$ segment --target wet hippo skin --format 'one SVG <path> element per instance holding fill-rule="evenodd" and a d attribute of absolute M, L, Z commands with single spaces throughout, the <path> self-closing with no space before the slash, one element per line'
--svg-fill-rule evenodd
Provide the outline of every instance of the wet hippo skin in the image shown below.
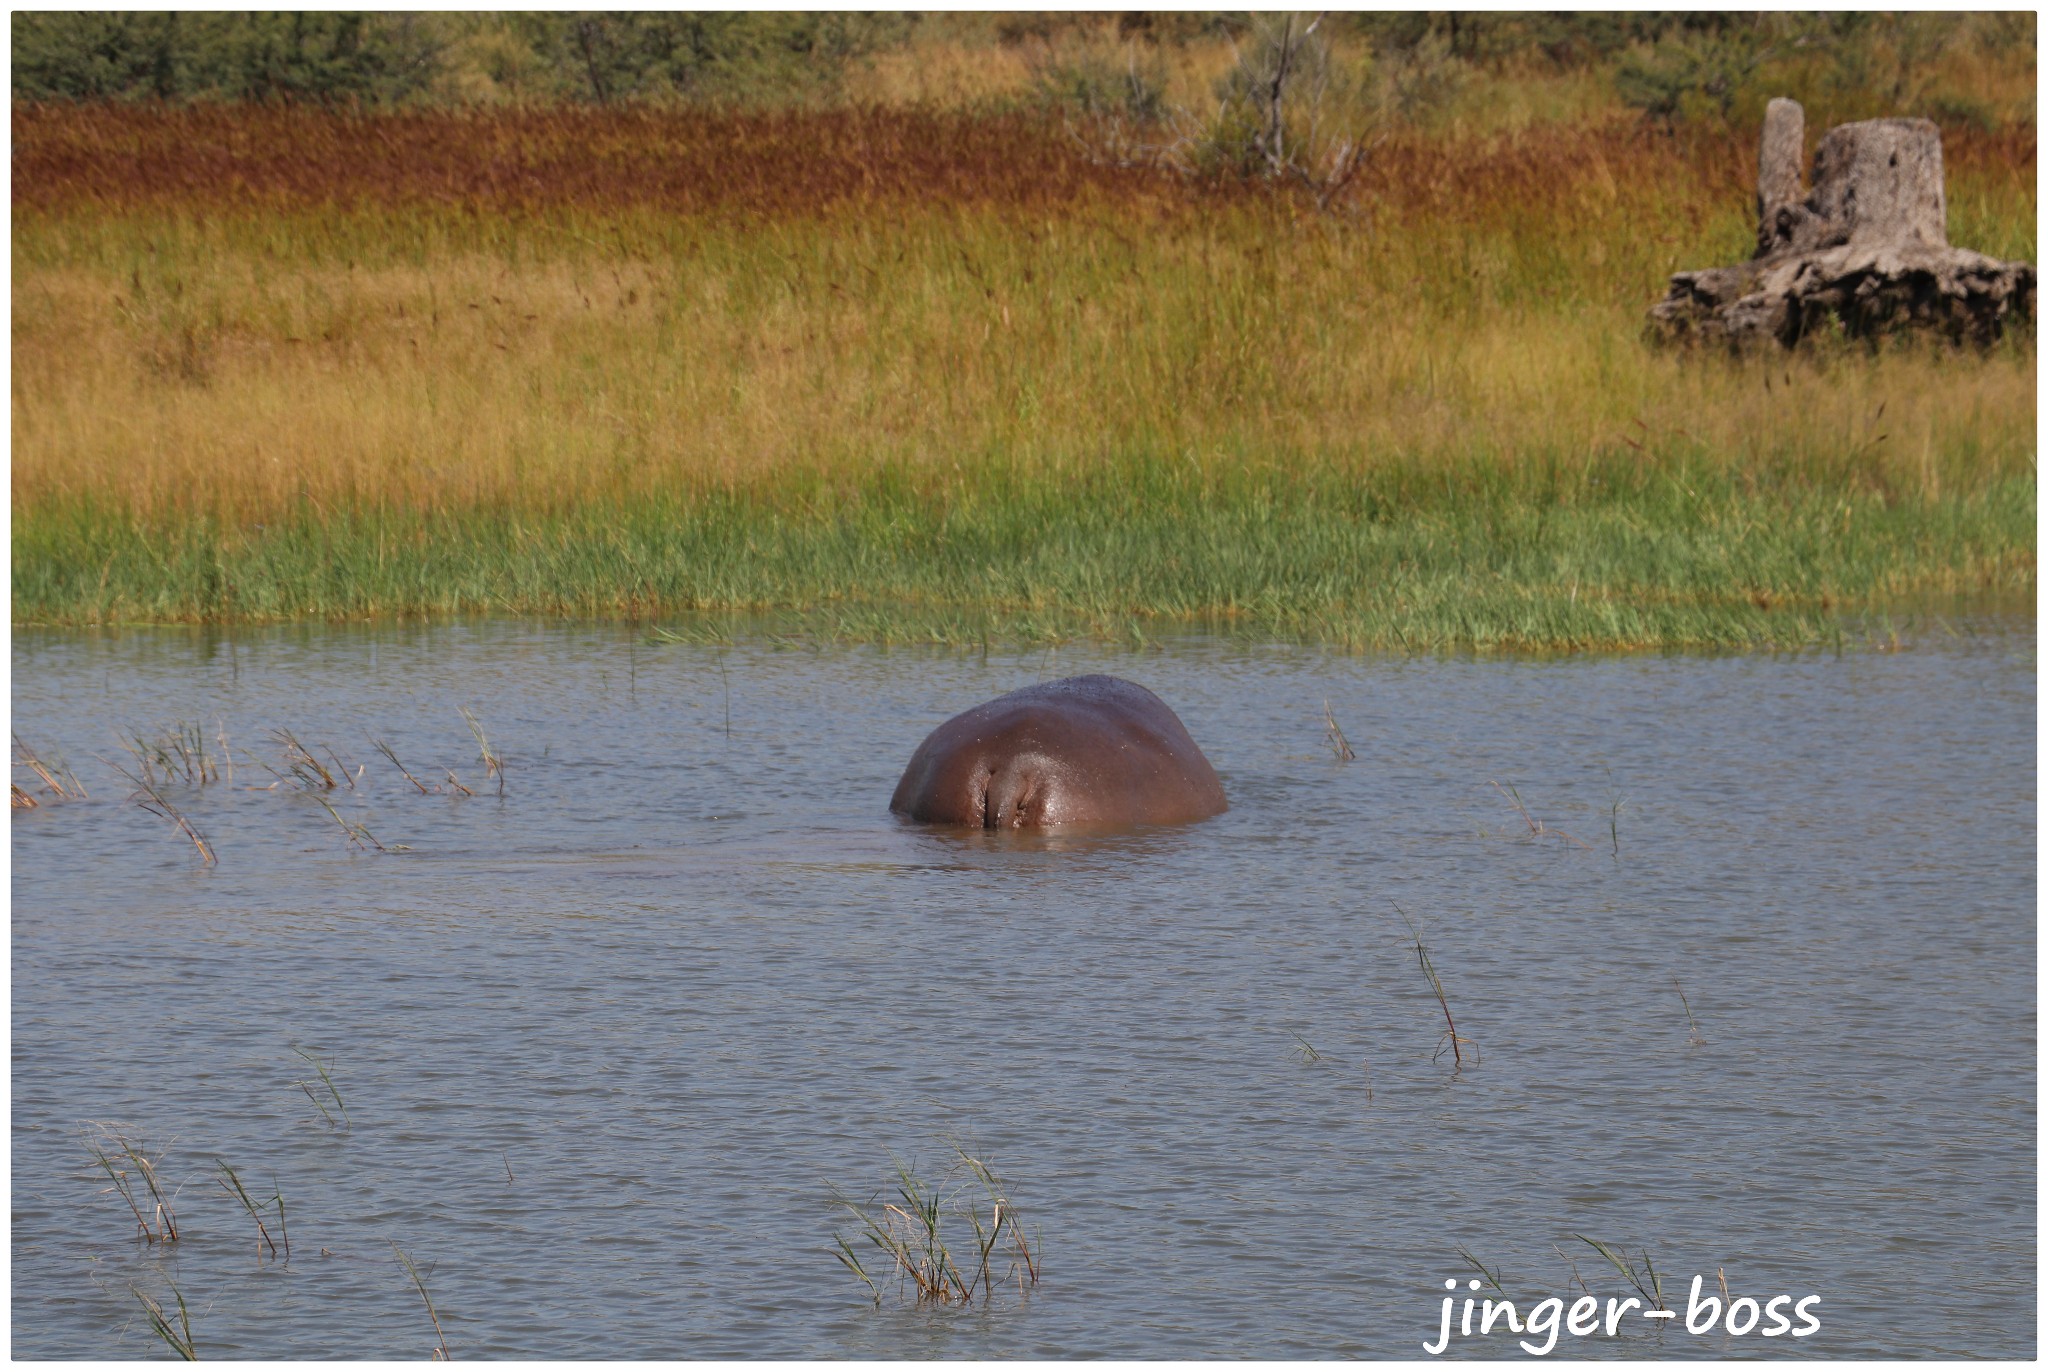
<path fill-rule="evenodd" d="M 895 791 L 890 808 L 915 820 L 994 829 L 1180 823 L 1206 818 L 1229 808 L 1218 776 L 1173 711 L 1150 690 L 1117 677 L 1092 674 L 1024 687 L 959 714 L 934 730 L 916 750 Z"/>

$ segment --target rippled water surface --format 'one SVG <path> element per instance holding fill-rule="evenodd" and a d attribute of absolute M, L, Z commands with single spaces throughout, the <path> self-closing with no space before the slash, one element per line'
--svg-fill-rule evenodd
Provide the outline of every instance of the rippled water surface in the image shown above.
<path fill-rule="evenodd" d="M 2027 624 L 1994 622 L 1896 654 L 1538 661 L 1372 659 L 1208 641 L 1005 655 L 649 643 L 624 629 L 487 624 L 416 629 L 14 636 L 14 727 L 33 749 L 69 760 L 92 794 L 13 815 L 12 1353 L 28 1357 L 162 1355 L 134 1292 L 185 1297 L 202 1356 L 424 1357 L 436 1334 L 392 1244 L 417 1260 L 454 1356 L 1418 1356 L 1468 1251 L 1520 1302 L 1626 1288 L 1582 1235 L 1650 1257 L 1681 1311 L 1694 1273 L 1738 1296 L 1819 1295 L 1820 1332 L 1806 1339 L 1697 1335 L 1624 1317 L 1617 1337 L 1563 1338 L 1560 1354 L 2031 1355 L 2035 1349 L 2035 639 Z M 945 716 L 1021 683 L 1096 669 L 1137 678 L 1171 702 L 1224 776 L 1232 810 L 1195 827 L 1063 841 L 967 838 L 899 824 L 884 807 L 911 748 Z M 889 1180 L 892 1154 L 938 1177 L 956 1141 L 995 1163 L 1042 1250 L 1042 1281 L 965 1310 L 870 1298 L 833 1256 L 834 1188 L 863 1199 Z M 220 854 L 212 868 L 97 757 L 135 768 L 117 733 L 158 734 L 184 719 L 232 748 L 233 780 L 164 791 Z M 80 1143 L 85 1121 L 116 1121 L 161 1149 L 183 1240 L 151 1248 Z M 288 782 L 281 729 L 361 781 L 326 798 L 390 851 L 354 851 L 338 818 Z M 253 1224 L 211 1180 L 216 1156 L 289 1207 L 290 1263 L 260 1259 Z M 1440 1054 L 1445 1023 L 1399 911 L 1421 931 L 1469 1058 Z M 329 1064 L 351 1127 L 330 1127 L 298 1082 L 320 1083 L 298 1048 Z M 468 706 L 506 763 L 501 797 L 457 708 Z M 1451 1352 L 1518 1356 L 1507 1336 L 1457 1338 Z M 1325 744 L 1324 701 L 1358 753 L 1340 763 Z"/>

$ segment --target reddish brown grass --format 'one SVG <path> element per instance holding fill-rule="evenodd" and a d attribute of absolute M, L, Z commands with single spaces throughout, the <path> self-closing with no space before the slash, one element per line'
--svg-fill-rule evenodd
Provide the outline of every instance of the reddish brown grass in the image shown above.
<path fill-rule="evenodd" d="M 23 106 L 13 109 L 13 202 L 17 209 L 291 209 L 355 205 L 437 205 L 481 211 L 648 207 L 681 214 L 718 210 L 769 215 L 808 214 L 843 206 L 908 201 L 1050 209 L 1086 203 L 1174 198 L 1182 188 L 1163 171 L 1093 161 L 1080 141 L 1056 124 L 1024 116 L 879 109 L 737 113 L 695 110 L 581 109 L 351 113 L 284 107 Z M 1378 149 L 1357 191 L 1387 208 L 1461 214 L 1510 206 L 1517 214 L 1566 212 L 1593 184 L 1656 189 L 1712 205 L 1741 194 L 1753 179 L 1755 134 L 1748 129 L 1664 131 L 1618 116 L 1597 125 L 1552 125 L 1462 143 L 1409 133 Z M 1949 131 L 1945 149 L 1952 174 L 2033 172 L 2036 138 L 2031 127 L 1996 132 Z M 1242 189 L 1218 180 L 1201 188 L 1206 197 Z"/>
<path fill-rule="evenodd" d="M 1058 128 L 1029 119 L 890 110 L 747 113 L 577 108 L 353 114 L 301 108 L 196 106 L 180 108 L 17 106 L 13 113 L 14 204 L 19 208 L 298 208 L 341 204 L 446 206 L 496 211 L 649 207 L 682 214 L 720 209 L 767 214 L 808 213 L 849 203 L 913 199 L 1051 207 L 1101 194 L 1144 195 L 1165 188 L 1164 177 L 1094 164 Z"/>

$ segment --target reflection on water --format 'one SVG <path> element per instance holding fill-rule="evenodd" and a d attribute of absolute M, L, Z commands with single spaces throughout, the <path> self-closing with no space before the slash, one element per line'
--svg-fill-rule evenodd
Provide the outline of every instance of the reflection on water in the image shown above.
<path fill-rule="evenodd" d="M 1510 661 L 1368 659 L 1194 639 L 1136 656 L 1094 647 L 981 658 L 896 650 L 649 646 L 624 630 L 487 625 L 375 630 L 16 635 L 14 727 L 32 747 L 76 765 L 93 795 L 13 816 L 13 1353 L 30 1358 L 161 1354 L 131 1288 L 185 1295 L 203 1356 L 425 1356 L 435 1334 L 390 1242 L 418 1259 L 455 1356 L 1418 1355 L 1467 1250 L 1517 1298 L 1628 1292 L 1580 1234 L 1649 1255 L 1673 1287 L 1723 1270 L 1736 1296 L 1819 1293 L 1822 1332 L 1803 1341 L 1632 1329 L 1561 1346 L 1571 1356 L 1934 1354 L 2028 1356 L 2034 1351 L 2034 641 L 2026 624 L 1988 621 L 1921 651 L 1839 657 Z M 1028 681 L 1100 669 L 1139 679 L 1172 703 L 1226 780 L 1231 811 L 1186 829 L 1070 836 L 925 830 L 885 804 L 915 743 L 949 714 Z M 995 1160 L 1043 1244 L 1043 1284 L 970 1311 L 872 1303 L 832 1256 L 833 1187 L 860 1196 L 888 1181 L 891 1153 L 937 1165 L 954 1139 Z M 167 793 L 221 854 L 210 869 L 96 757 L 180 719 L 228 741 L 235 779 Z M 163 1142 L 184 1241 L 150 1250 L 80 1144 L 82 1121 L 122 1120 Z M 288 1201 L 292 1261 L 262 1261 L 250 1219 L 209 1181 L 217 1156 Z M 1444 1022 L 1396 907 L 1416 921 L 1477 1063 L 1437 1058 Z M 280 728 L 331 761 L 333 812 L 285 781 Z M 330 1127 L 297 1084 L 311 1072 L 297 1048 L 330 1063 L 351 1127 Z M 502 801 L 456 708 L 470 707 L 507 763 Z M 1340 763 L 1323 744 L 1325 699 L 1359 755 Z M 1521 1355 L 1500 1337 L 1452 1341 L 1451 1354 Z M 337 816 L 390 850 L 354 851 Z"/>

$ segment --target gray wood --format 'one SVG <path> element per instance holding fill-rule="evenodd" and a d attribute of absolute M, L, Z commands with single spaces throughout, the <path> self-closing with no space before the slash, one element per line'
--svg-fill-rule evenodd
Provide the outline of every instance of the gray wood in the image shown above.
<path fill-rule="evenodd" d="M 1831 129 L 1816 150 L 1811 208 L 1855 244 L 1908 243 L 1942 247 L 1948 246 L 1941 137 L 1938 127 L 1930 120 L 1895 118 L 1855 122 Z"/>
<path fill-rule="evenodd" d="M 1851 334 L 1866 335 L 1912 328 L 1985 343 L 1999 336 L 2009 320 L 2034 318 L 2036 273 L 2032 263 L 2003 262 L 1948 244 L 1940 132 L 1931 120 L 1895 118 L 1855 122 L 1830 129 L 1816 150 L 1811 194 L 1801 191 L 1804 113 L 1796 101 L 1779 98 L 1768 105 L 1758 155 L 1756 255 L 1746 264 L 1675 274 L 1667 296 L 1650 310 L 1653 331 L 1666 340 L 1745 344 L 1773 339 L 1789 347 L 1833 319 Z"/>
<path fill-rule="evenodd" d="M 1780 215 L 1799 210 L 1803 201 L 1804 123 L 1803 109 L 1794 99 L 1773 98 L 1767 106 L 1760 144 L 1757 195 L 1759 254 L 1781 245 L 1781 239 L 1790 235 L 1790 223 L 1780 227 Z"/>

